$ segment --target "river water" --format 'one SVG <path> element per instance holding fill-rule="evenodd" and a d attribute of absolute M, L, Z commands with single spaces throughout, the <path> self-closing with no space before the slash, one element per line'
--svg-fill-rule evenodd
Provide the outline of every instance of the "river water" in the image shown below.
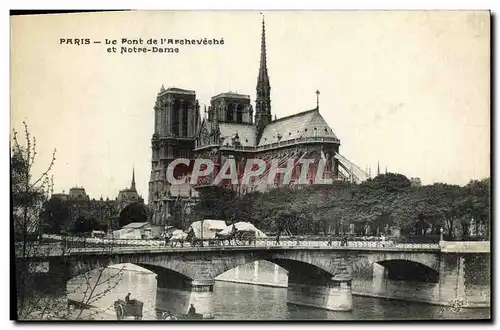
<path fill-rule="evenodd" d="M 462 319 L 486 319 L 490 317 L 490 310 L 486 308 L 469 308 L 453 312 L 451 308 L 420 303 L 357 296 L 353 296 L 353 312 L 337 312 L 286 304 L 286 288 L 279 288 L 217 281 L 214 286 L 213 301 L 213 314 L 215 320 L 399 320 Z M 113 302 L 117 299 L 123 299 L 129 291 L 133 299 L 138 299 L 144 303 L 143 312 L 143 320 L 157 320 L 157 309 L 169 309 L 161 305 L 163 300 L 172 303 L 172 296 L 161 290 L 157 292 L 156 274 L 132 265 L 126 265 L 131 270 L 122 270 L 120 275 L 116 269 L 106 269 L 99 280 L 95 274 L 91 279 L 79 278 L 72 279 L 68 283 L 68 298 L 77 301 L 82 301 L 82 296 L 89 287 L 86 282 L 94 283 L 98 280 L 102 283 L 94 291 L 93 296 L 109 291 L 99 299 L 94 301 L 92 297 L 89 302 L 94 308 L 84 311 L 79 318 L 85 319 L 90 318 L 98 320 L 116 320 L 116 315 L 113 308 Z"/>

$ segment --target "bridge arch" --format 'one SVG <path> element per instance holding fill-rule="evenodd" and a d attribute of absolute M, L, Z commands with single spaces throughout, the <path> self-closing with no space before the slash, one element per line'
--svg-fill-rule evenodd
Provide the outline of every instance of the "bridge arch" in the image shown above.
<path fill-rule="evenodd" d="M 96 256 L 92 258 L 86 258 L 83 260 L 70 260 L 69 265 L 68 280 L 94 270 L 103 269 L 109 266 L 130 263 L 145 268 L 159 275 L 158 277 L 172 277 L 176 281 L 187 280 L 192 281 L 196 275 L 196 270 L 194 269 L 192 264 L 181 259 L 171 258 L 166 258 L 158 256 L 152 257 L 146 254 L 132 254 L 128 255 L 116 255 L 111 258 L 107 256 Z"/>
<path fill-rule="evenodd" d="M 341 270 L 341 266 L 346 264 L 341 257 L 333 257 L 327 253 L 310 253 L 306 250 L 278 251 L 273 252 L 267 251 L 252 253 L 245 252 L 234 254 L 225 258 L 220 258 L 212 263 L 211 267 L 210 276 L 214 278 L 234 268 L 256 261 L 264 260 L 276 264 L 291 273 L 307 273 L 312 276 L 328 277 L 330 278 Z"/>
<path fill-rule="evenodd" d="M 393 259 L 378 262 L 376 263 L 384 267 L 385 275 L 388 279 L 393 280 L 402 280 L 414 282 L 439 283 L 439 273 L 433 269 L 426 266 L 421 263 L 406 260 Z"/>
<path fill-rule="evenodd" d="M 370 277 L 376 276 L 375 264 L 382 266 L 378 271 L 383 271 L 385 276 L 390 279 L 401 280 L 437 283 L 439 280 L 440 264 L 439 255 L 431 253 L 405 252 L 395 253 L 397 252 L 385 253 L 379 253 L 366 254 L 354 257 L 351 264 L 353 276 Z"/>

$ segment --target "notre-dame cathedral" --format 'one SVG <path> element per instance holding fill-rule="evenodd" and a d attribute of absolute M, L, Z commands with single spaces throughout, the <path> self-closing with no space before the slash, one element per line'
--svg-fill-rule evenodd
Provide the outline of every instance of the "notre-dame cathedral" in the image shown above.
<path fill-rule="evenodd" d="M 152 166 L 149 184 L 149 206 L 153 213 L 152 223 L 159 225 L 169 224 L 168 220 L 177 201 L 189 199 L 195 202 L 199 190 L 209 186 L 221 165 L 228 158 L 235 158 L 238 167 L 243 166 L 248 158 L 271 159 L 293 159 L 298 163 L 303 157 L 326 160 L 325 174 L 334 179 L 349 179 L 343 172 L 339 172 L 339 165 L 348 173 L 353 175 L 355 165 L 347 161 L 339 153 L 340 141 L 320 114 L 319 103 L 319 90 L 316 108 L 281 118 L 272 118 L 270 93 L 271 89 L 266 60 L 266 48 L 265 25 L 263 20 L 262 27 L 260 62 L 256 89 L 255 114 L 252 106 L 250 96 L 228 92 L 213 96 L 203 118 L 200 114 L 200 108 L 195 91 L 173 88 L 161 88 L 154 107 L 155 117 L 154 133 L 152 139 Z M 167 182 L 166 171 L 169 163 L 176 158 L 185 158 L 192 159 L 201 158 L 213 160 L 215 167 L 212 177 L 201 178 L 196 185 L 185 184 L 179 185 L 172 185 Z M 247 192 L 257 189 L 262 191 L 272 187 L 266 181 L 255 178 L 248 186 L 232 187 Z M 176 166 L 174 176 L 189 175 L 191 167 Z M 300 172 L 300 165 L 292 175 L 292 185 Z M 308 173 L 308 179 L 312 179 L 315 175 L 314 167 Z M 279 173 L 276 177 L 276 185 L 281 179 Z M 361 175 L 367 174 L 355 167 Z"/>

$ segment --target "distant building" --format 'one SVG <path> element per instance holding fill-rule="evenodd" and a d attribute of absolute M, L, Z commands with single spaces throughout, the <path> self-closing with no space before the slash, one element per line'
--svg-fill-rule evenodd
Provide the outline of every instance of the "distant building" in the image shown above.
<path fill-rule="evenodd" d="M 411 179 L 410 177 L 411 186 L 418 187 L 419 187 L 423 184 L 421 184 L 421 179 L 417 177 L 412 177 Z"/>
<path fill-rule="evenodd" d="M 116 198 L 111 201 L 108 197 L 104 200 L 102 197 L 98 200 L 90 197 L 83 187 L 74 187 L 70 189 L 68 194 L 62 193 L 53 194 L 51 198 L 56 198 L 68 202 L 70 211 L 70 220 L 72 224 L 80 217 L 84 217 L 88 219 L 92 218 L 96 220 L 102 229 L 109 229 L 118 227 L 117 220 L 122 212 L 130 205 L 137 203 L 144 206 L 144 199 L 137 193 L 135 186 L 135 174 L 133 170 L 132 177 L 131 187 L 121 190 Z"/>

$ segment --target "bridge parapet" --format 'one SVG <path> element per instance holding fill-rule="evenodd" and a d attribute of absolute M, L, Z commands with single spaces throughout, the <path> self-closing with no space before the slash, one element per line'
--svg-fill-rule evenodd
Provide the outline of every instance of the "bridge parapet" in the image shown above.
<path fill-rule="evenodd" d="M 491 253 L 490 241 L 441 241 L 440 244 L 441 252 L 446 253 Z"/>

